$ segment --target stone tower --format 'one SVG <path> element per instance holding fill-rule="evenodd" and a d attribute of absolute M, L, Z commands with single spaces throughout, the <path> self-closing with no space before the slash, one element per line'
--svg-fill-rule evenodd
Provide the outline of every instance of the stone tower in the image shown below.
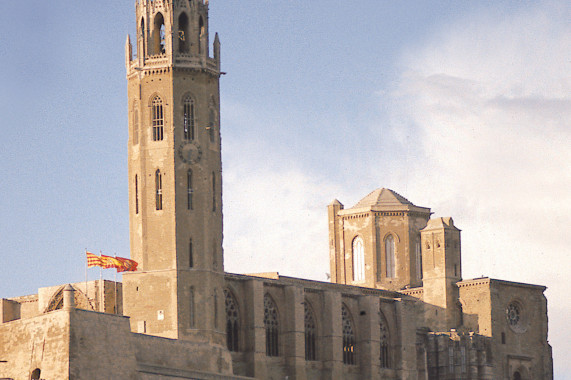
<path fill-rule="evenodd" d="M 176 339 L 189 340 L 213 347 L 224 346 L 225 339 L 223 283 L 221 150 L 219 122 L 220 43 L 216 34 L 211 58 L 209 52 L 208 15 L 208 0 L 138 0 L 136 6 L 137 33 L 135 57 L 129 37 L 126 46 L 126 61 L 128 85 L 129 127 L 128 153 L 131 257 L 139 263 L 139 271 L 124 276 L 124 313 L 130 316 L 133 331 Z"/>
<path fill-rule="evenodd" d="M 425 227 L 431 213 L 429 208 L 416 206 L 405 198 L 390 189 L 381 188 L 372 192 L 351 208 L 347 209 L 337 200 L 328 206 L 330 251 L 331 282 L 394 290 L 422 286 L 422 264 L 420 238 L 420 230 Z"/>
<path fill-rule="evenodd" d="M 423 300 L 425 304 L 425 321 L 430 328 L 437 331 L 446 331 L 460 326 L 462 312 L 459 302 L 459 291 L 456 283 L 462 280 L 460 231 L 455 225 L 451 217 L 441 217 L 429 220 L 426 227 L 421 231 L 423 264 Z"/>

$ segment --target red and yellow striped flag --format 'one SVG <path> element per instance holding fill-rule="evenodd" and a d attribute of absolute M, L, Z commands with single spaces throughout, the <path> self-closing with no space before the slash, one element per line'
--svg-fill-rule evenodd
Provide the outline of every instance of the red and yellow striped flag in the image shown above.
<path fill-rule="evenodd" d="M 98 266 L 102 267 L 103 265 L 103 263 L 100 257 L 90 252 L 87 252 L 86 250 L 86 252 L 88 267 L 93 267 Z"/>

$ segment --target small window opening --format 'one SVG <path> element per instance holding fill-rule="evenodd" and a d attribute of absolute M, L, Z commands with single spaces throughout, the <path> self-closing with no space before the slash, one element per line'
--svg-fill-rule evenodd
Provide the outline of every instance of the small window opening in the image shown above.
<path fill-rule="evenodd" d="M 135 175 L 135 208 L 136 214 L 139 214 L 139 204 L 138 187 L 138 177 L 139 176 Z"/>
<path fill-rule="evenodd" d="M 212 184 L 212 211 L 215 212 L 217 208 L 216 201 L 216 177 L 215 172 L 212 172 L 211 176 Z"/>
<path fill-rule="evenodd" d="M 195 328 L 195 300 L 194 289 L 195 288 L 191 287 L 189 293 L 189 324 L 191 328 Z"/>
<path fill-rule="evenodd" d="M 522 380 L 522 377 L 519 371 L 516 371 L 514 374 L 513 379 L 516 380 Z"/>
<path fill-rule="evenodd" d="M 191 170 L 188 170 L 187 175 L 187 209 L 192 211 L 193 207 L 193 174 Z"/>
<path fill-rule="evenodd" d="M 215 111 L 212 109 L 211 108 L 209 115 L 209 125 L 208 127 L 210 142 L 214 142 L 215 136 L 215 132 L 216 120 Z"/>
<path fill-rule="evenodd" d="M 189 241 L 189 267 L 192 268 L 194 267 L 193 252 L 193 241 L 191 238 Z"/>
<path fill-rule="evenodd" d="M 505 332 L 502 332 L 501 335 L 501 342 L 502 344 L 506 344 L 506 336 Z"/>
<path fill-rule="evenodd" d="M 31 374 L 30 380 L 39 380 L 41 375 L 41 370 L 38 368 L 36 368 Z"/>
<path fill-rule="evenodd" d="M 155 173 L 156 196 L 156 210 L 162 210 L 163 208 L 163 204 L 162 183 L 162 176 L 159 169 Z"/>

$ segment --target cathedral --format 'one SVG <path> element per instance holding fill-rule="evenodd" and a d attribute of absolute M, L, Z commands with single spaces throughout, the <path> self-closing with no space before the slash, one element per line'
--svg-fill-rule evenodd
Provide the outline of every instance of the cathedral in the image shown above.
<path fill-rule="evenodd" d="M 128 169 L 131 260 L 138 262 L 138 270 L 124 274 L 122 283 L 103 280 L 41 288 L 37 294 L 0 300 L 0 379 L 90 380 L 125 379 L 208 379 L 319 380 L 408 379 L 548 380 L 553 378 L 551 347 L 548 342 L 547 302 L 543 286 L 486 278 L 462 278 L 461 232 L 450 217 L 434 217 L 430 208 L 418 206 L 393 190 L 379 187 L 350 208 L 335 199 L 323 211 L 329 222 L 330 283 L 281 276 L 277 273 L 237 274 L 224 272 L 220 107 L 221 45 L 217 34 L 209 44 L 208 0 L 136 0 L 136 39 L 127 38 L 125 58 L 128 90 Z"/>

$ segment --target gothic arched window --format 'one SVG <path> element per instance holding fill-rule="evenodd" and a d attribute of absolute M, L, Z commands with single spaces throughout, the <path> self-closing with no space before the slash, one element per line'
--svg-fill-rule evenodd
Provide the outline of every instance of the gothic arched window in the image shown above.
<path fill-rule="evenodd" d="M 161 171 L 157 169 L 155 173 L 155 192 L 156 200 L 155 198 L 156 204 L 156 210 L 162 210 L 163 206 L 162 182 L 162 176 L 160 172 Z"/>
<path fill-rule="evenodd" d="M 226 327 L 227 347 L 229 351 L 235 352 L 239 350 L 238 344 L 239 342 L 239 313 L 236 300 L 235 298 L 229 290 L 224 289 L 225 302 L 226 314 Z"/>
<path fill-rule="evenodd" d="M 357 282 L 363 282 L 365 279 L 365 260 L 363 239 L 358 235 L 353 241 L 352 246 L 353 268 L 353 280 Z"/>
<path fill-rule="evenodd" d="M 388 235 L 385 240 L 385 247 L 386 269 L 386 277 L 391 278 L 395 277 L 395 243 L 393 235 Z"/>
<path fill-rule="evenodd" d="M 305 300 L 304 305 L 304 325 L 305 331 L 305 360 L 310 361 L 316 361 L 316 327 L 314 315 L 310 305 Z"/>
<path fill-rule="evenodd" d="M 164 119 L 163 104 L 162 100 L 159 96 L 155 96 L 152 101 L 152 133 L 153 141 L 162 141 L 164 136 L 163 130 L 164 126 Z"/>
<path fill-rule="evenodd" d="M 389 345 L 390 339 L 389 332 L 386 321 L 382 313 L 379 310 L 380 324 L 380 368 L 390 368 L 389 353 Z"/>
<path fill-rule="evenodd" d="M 279 328 L 278 311 L 276 306 L 273 300 L 269 294 L 264 295 L 264 324 L 266 335 L 266 356 L 279 356 Z"/>
<path fill-rule="evenodd" d="M 187 175 L 187 209 L 192 211 L 193 207 L 193 175 L 191 170 L 188 170 Z"/>
<path fill-rule="evenodd" d="M 342 304 L 342 322 L 343 344 L 343 364 L 356 365 L 355 348 L 356 342 L 352 319 L 350 314 L 346 306 Z"/>
<path fill-rule="evenodd" d="M 193 99 L 189 96 L 186 96 L 184 100 L 183 118 L 184 136 L 184 140 L 195 140 L 195 108 Z"/>
<path fill-rule="evenodd" d="M 188 53 L 188 43 L 187 39 L 188 33 L 188 19 L 187 14 L 183 12 L 179 17 L 178 22 L 178 45 L 180 53 Z"/>

